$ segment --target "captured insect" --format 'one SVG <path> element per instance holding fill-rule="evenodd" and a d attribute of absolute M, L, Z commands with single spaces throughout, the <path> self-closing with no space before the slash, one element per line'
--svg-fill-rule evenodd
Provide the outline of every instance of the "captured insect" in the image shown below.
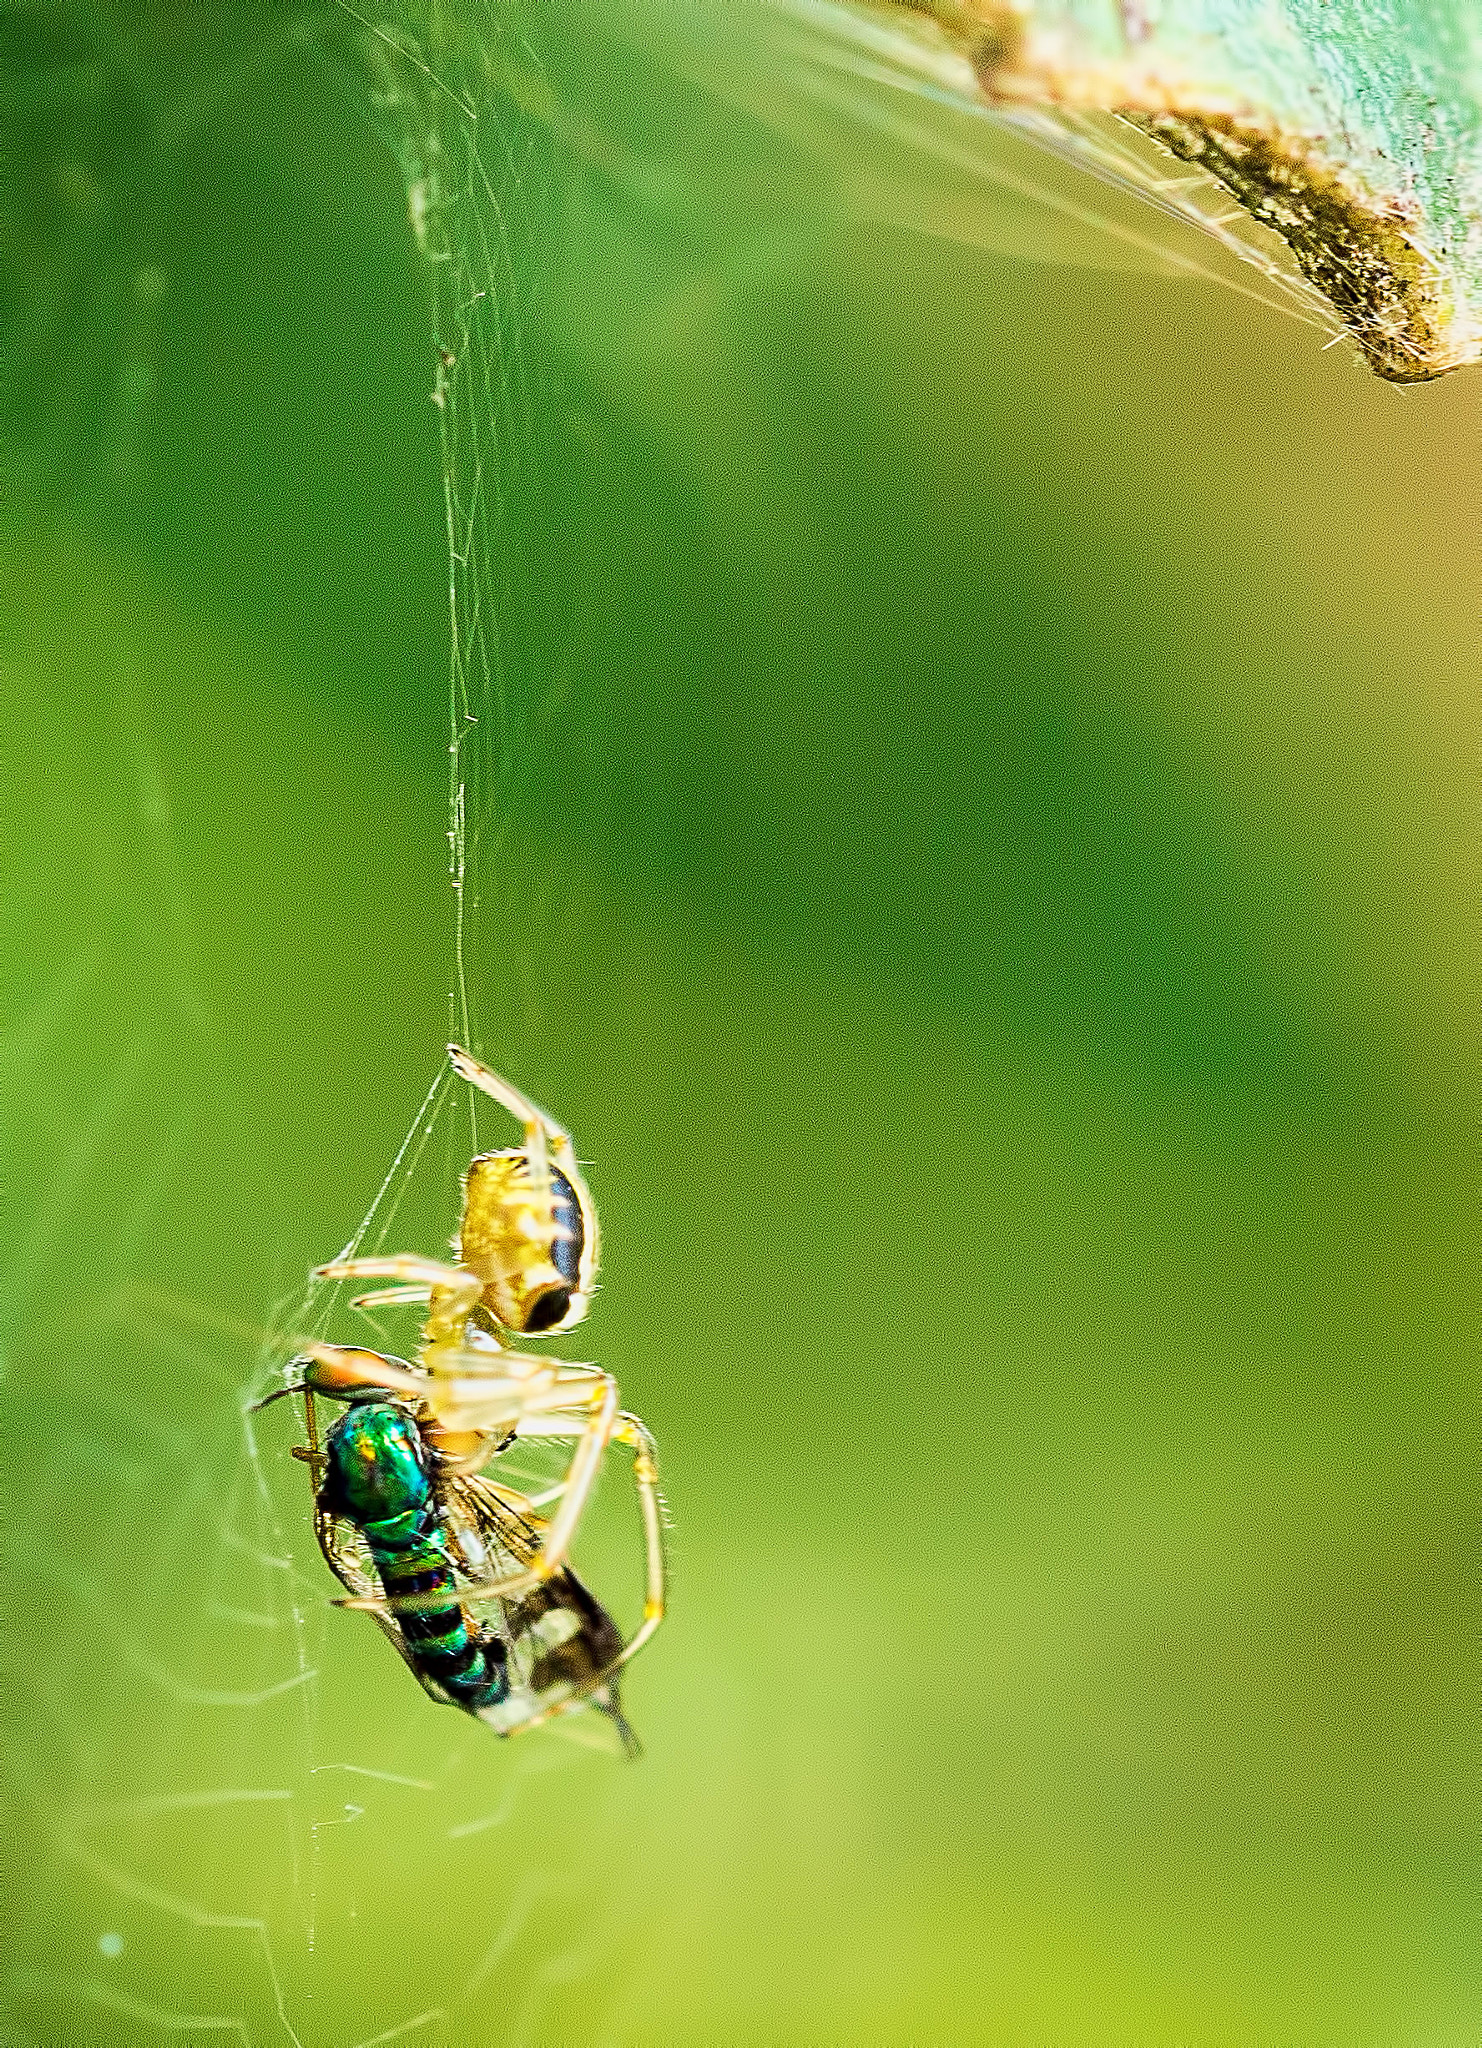
<path fill-rule="evenodd" d="M 316 1279 L 390 1281 L 354 1300 L 360 1309 L 426 1304 L 415 1361 L 352 1347 L 310 1342 L 293 1364 L 297 1377 L 259 1406 L 295 1393 L 303 1396 L 307 1444 L 294 1452 L 311 1467 L 318 1544 L 347 1595 L 335 1604 L 370 1612 L 431 1697 L 475 1715 L 502 1734 L 516 1734 L 589 1702 L 613 1718 L 629 1751 L 636 1747 L 619 1705 L 618 1674 L 660 1626 L 664 1610 L 663 1533 L 654 1441 L 640 1418 L 619 1408 L 617 1382 L 602 1369 L 515 1348 L 514 1339 L 565 1332 L 584 1318 L 595 1285 L 599 1251 L 596 1213 L 568 1134 L 508 1082 L 455 1045 L 448 1048 L 454 1071 L 524 1125 L 524 1144 L 476 1156 L 464 1174 L 456 1265 L 412 1254 L 339 1260 L 316 1269 Z M 628 1641 L 566 1562 L 605 1452 L 614 1444 L 629 1450 L 644 1533 L 644 1620 Z M 487 1468 L 519 1440 L 571 1440 L 573 1452 L 558 1483 L 535 1499 L 493 1478 Z M 347 1404 L 320 1443 L 315 1402 L 318 1395 Z"/>

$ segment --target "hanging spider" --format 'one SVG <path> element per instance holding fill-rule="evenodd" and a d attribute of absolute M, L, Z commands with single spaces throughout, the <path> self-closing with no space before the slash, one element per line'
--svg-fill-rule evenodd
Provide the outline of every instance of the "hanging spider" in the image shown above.
<path fill-rule="evenodd" d="M 456 1265 L 411 1254 L 338 1260 L 315 1270 L 317 1279 L 392 1281 L 355 1299 L 356 1308 L 427 1305 L 416 1361 L 320 1342 L 305 1344 L 295 1381 L 269 1398 L 302 1393 L 308 1445 L 295 1453 L 311 1466 L 319 1547 L 349 1596 L 336 1604 L 370 1612 L 429 1693 L 512 1735 L 589 1701 L 611 1715 L 632 1748 L 618 1700 L 617 1674 L 657 1630 L 664 1611 L 663 1537 L 653 1438 L 638 1417 L 619 1409 L 617 1382 L 602 1369 L 516 1349 L 512 1338 L 564 1332 L 586 1315 L 598 1268 L 598 1220 L 568 1134 L 506 1081 L 457 1046 L 448 1047 L 454 1071 L 523 1123 L 524 1144 L 474 1157 L 464 1177 Z M 644 1618 L 629 1642 L 568 1566 L 569 1551 L 607 1447 L 630 1448 L 646 1547 Z M 519 1439 L 571 1439 L 574 1448 L 560 1483 L 540 1499 L 559 1502 L 548 1520 L 525 1494 L 494 1480 L 484 1469 Z M 319 1394 L 349 1404 L 320 1445 L 314 1403 Z"/>

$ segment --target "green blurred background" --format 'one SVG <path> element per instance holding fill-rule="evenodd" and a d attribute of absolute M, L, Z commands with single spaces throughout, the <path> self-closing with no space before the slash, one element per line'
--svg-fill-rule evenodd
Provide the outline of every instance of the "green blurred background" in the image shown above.
<path fill-rule="evenodd" d="M 12 17 L 0 46 L 14 171 L 4 187 L 3 831 L 6 1822 L 6 2042 L 871 2043 L 1474 2043 L 1482 2032 L 1477 1936 L 1476 1128 L 1479 403 L 1475 381 L 1398 394 L 1305 328 L 1214 286 L 1010 258 L 860 216 L 818 155 L 662 62 L 612 10 L 447 13 L 413 65 L 336 10 L 108 10 L 81 0 Z M 600 1356 L 658 1434 L 673 1520 L 673 1617 L 630 1676 L 639 1766 L 555 1733 L 508 1746 L 424 1700 L 371 1627 L 329 1610 L 287 1411 L 242 1421 L 311 1264 L 335 1252 L 373 1200 L 437 1068 L 456 990 L 448 862 L 449 608 L 445 460 L 463 564 L 453 590 L 477 729 L 461 724 L 472 833 L 467 979 L 477 1045 L 574 1129 L 604 1216 L 607 1285 L 571 1356 Z M 395 1244 L 435 1251 L 471 1140 L 454 1102 L 397 1193 Z M 633 1527 L 614 1473 L 582 1559 L 593 1584 L 631 1617 Z M 435 198 L 427 258 L 409 224 L 406 176 Z"/>

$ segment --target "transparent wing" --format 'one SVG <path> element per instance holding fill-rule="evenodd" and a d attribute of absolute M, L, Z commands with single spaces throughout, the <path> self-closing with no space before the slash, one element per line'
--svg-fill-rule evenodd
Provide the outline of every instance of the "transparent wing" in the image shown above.
<path fill-rule="evenodd" d="M 521 1595 L 507 1599 L 471 1590 L 529 1567 L 540 1549 L 546 1523 L 525 1495 L 478 1474 L 442 1478 L 439 1490 L 455 1581 L 468 1591 L 468 1615 L 495 1630 L 507 1648 L 510 1692 L 498 1705 L 478 1710 L 478 1716 L 503 1735 L 579 1701 L 589 1701 L 612 1720 L 626 1749 L 636 1754 L 637 1742 L 621 1711 L 617 1678 L 609 1673 L 625 1642 L 609 1614 L 568 1567 Z M 386 1599 L 363 1539 L 353 1523 L 319 1509 L 315 1518 L 316 1535 L 327 1564 L 358 1610 L 368 1612 L 427 1693 L 440 1703 L 457 1705 L 418 1664 Z"/>
<path fill-rule="evenodd" d="M 621 1712 L 616 1677 L 607 1675 L 623 1647 L 623 1637 L 613 1619 L 568 1567 L 531 1591 L 510 1600 L 486 1598 L 469 1604 L 497 1610 L 497 1627 L 508 1648 L 511 1691 L 507 1700 L 480 1713 L 480 1717 L 503 1733 L 572 1701 L 585 1699 L 612 1718 L 627 1749 L 636 1749 L 635 1740 Z M 459 1556 L 458 1567 L 473 1583 L 529 1564 L 539 1550 L 545 1524 L 523 1495 L 480 1474 L 448 1480 L 444 1488 L 445 1506 Z"/>
<path fill-rule="evenodd" d="M 370 1563 L 368 1550 L 354 1524 L 316 1508 L 315 1529 L 322 1553 L 336 1578 L 357 1603 L 379 1602 L 383 1591 Z M 395 1619 L 381 1608 L 368 1607 L 371 1616 L 421 1686 L 436 1702 L 449 1703 L 447 1695 L 418 1667 Z"/>

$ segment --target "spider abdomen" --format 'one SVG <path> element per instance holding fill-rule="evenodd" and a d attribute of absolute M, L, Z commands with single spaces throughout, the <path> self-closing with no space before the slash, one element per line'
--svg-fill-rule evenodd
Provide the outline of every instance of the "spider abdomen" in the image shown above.
<path fill-rule="evenodd" d="M 482 1305 L 503 1328 L 522 1333 L 541 1334 L 569 1327 L 582 1317 L 595 1274 L 595 1222 L 573 1179 L 548 1160 L 543 1178 L 535 1176 L 525 1150 L 512 1148 L 475 1157 L 467 1170 L 459 1242 L 460 1262 L 483 1282 Z"/>

